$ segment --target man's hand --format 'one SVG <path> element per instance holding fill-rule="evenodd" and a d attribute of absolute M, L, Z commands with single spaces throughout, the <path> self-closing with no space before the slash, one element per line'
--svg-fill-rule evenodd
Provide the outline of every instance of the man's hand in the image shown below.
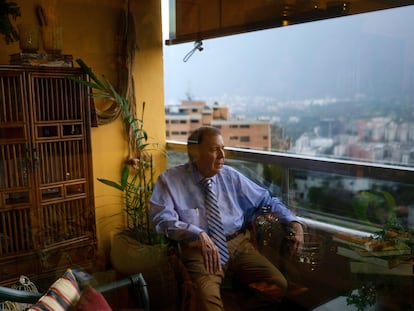
<path fill-rule="evenodd" d="M 211 274 L 215 274 L 219 271 L 221 271 L 221 268 L 220 255 L 217 247 L 208 235 L 204 232 L 202 232 L 199 237 L 201 248 L 202 253 L 206 270 Z"/>
<path fill-rule="evenodd" d="M 291 226 L 294 232 L 295 239 L 293 244 L 290 250 L 290 256 L 294 256 L 296 253 L 300 253 L 302 251 L 304 242 L 304 234 L 302 226 L 299 222 L 291 222 Z"/>

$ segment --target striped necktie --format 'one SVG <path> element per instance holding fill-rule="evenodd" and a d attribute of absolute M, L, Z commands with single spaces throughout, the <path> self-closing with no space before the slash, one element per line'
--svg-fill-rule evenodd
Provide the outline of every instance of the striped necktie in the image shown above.
<path fill-rule="evenodd" d="M 226 264 L 229 259 L 229 255 L 226 238 L 224 233 L 223 226 L 219 209 L 217 201 L 217 197 L 212 188 L 212 182 L 211 178 L 205 178 L 201 181 L 205 189 L 205 204 L 206 206 L 209 234 L 213 241 L 215 243 L 219 250 L 222 265 Z"/>

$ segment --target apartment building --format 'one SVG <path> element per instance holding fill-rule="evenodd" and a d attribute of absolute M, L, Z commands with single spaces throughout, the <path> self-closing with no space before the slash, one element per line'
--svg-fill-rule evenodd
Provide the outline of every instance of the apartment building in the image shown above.
<path fill-rule="evenodd" d="M 166 108 L 166 137 L 170 140 L 186 140 L 189 134 L 197 128 L 203 125 L 208 125 L 216 127 L 220 129 L 224 140 L 227 146 L 245 148 L 252 148 L 264 150 L 271 150 L 271 125 L 269 120 L 259 120 L 242 118 L 230 118 L 230 107 L 220 106 L 217 102 L 212 106 L 207 105 L 205 101 L 184 101 L 177 107 L 170 107 Z"/>

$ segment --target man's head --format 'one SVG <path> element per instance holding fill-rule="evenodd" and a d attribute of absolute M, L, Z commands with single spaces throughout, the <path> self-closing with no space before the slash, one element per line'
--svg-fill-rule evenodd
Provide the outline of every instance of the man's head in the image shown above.
<path fill-rule="evenodd" d="M 224 160 L 225 156 L 224 151 L 224 143 L 219 129 L 209 126 L 202 126 L 193 132 L 189 137 L 187 142 L 188 146 L 188 154 L 190 161 L 195 164 L 197 168 L 203 176 L 208 177 L 214 176 L 216 174 L 220 171 L 224 164 Z"/>

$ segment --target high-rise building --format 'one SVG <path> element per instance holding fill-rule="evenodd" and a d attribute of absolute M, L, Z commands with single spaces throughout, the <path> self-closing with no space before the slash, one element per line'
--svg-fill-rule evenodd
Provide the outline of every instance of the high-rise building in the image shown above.
<path fill-rule="evenodd" d="M 271 125 L 269 120 L 261 120 L 242 118 L 231 118 L 229 107 L 221 106 L 216 103 L 211 107 L 207 105 L 205 101 L 184 101 L 177 107 L 172 107 L 166 108 L 166 135 L 167 139 L 185 141 L 190 134 L 197 128 L 203 125 L 208 125 L 216 127 L 220 129 L 224 140 L 227 146 L 245 148 L 251 148 L 265 150 L 271 150 Z"/>

